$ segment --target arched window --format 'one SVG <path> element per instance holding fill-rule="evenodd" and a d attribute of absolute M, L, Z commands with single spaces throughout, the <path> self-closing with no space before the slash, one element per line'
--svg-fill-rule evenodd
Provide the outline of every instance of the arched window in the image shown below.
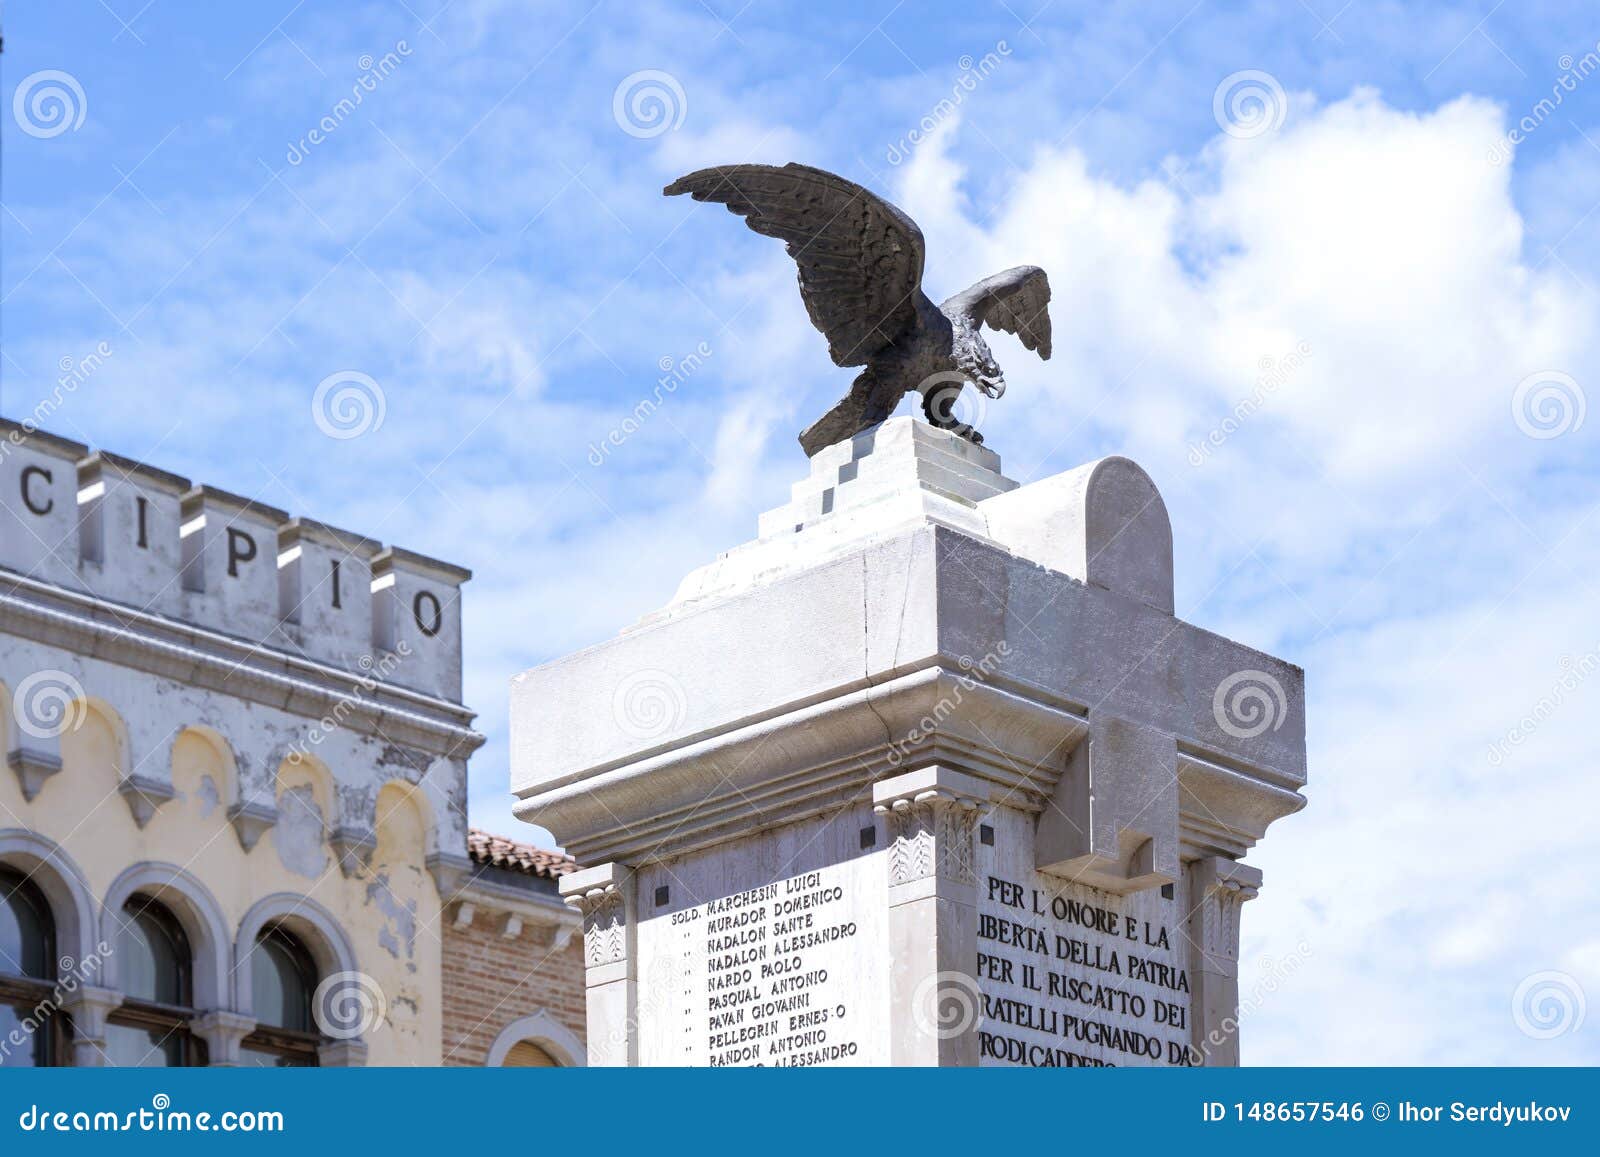
<path fill-rule="evenodd" d="M 178 921 L 158 901 L 137 893 L 124 905 L 117 947 L 124 1001 L 109 1020 L 106 1038 L 108 1064 L 125 1067 L 176 1067 L 204 1064 L 202 1044 L 190 1033 L 189 1024 L 193 1017 L 192 960 L 188 939 Z"/>
<path fill-rule="evenodd" d="M 313 998 L 318 978 L 315 963 L 303 944 L 291 933 L 277 924 L 263 928 L 254 945 L 251 971 L 253 1008 L 258 1027 L 242 1044 L 241 1065 L 272 1067 L 316 1065 L 319 1039 L 313 1015 Z"/>
<path fill-rule="evenodd" d="M 65 1055 L 64 1018 L 55 1010 L 53 993 L 56 963 L 53 922 L 49 908 L 40 890 L 18 872 L 0 866 L 0 1067 L 39 1067 L 62 1063 Z"/>
<path fill-rule="evenodd" d="M 559 1062 L 548 1052 L 536 1042 L 524 1040 L 513 1045 L 502 1062 L 502 1067 L 560 1067 Z"/>

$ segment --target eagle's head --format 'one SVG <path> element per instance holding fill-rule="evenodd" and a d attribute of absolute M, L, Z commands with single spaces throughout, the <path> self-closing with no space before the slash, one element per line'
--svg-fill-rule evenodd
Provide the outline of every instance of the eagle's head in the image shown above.
<path fill-rule="evenodd" d="M 974 385 L 990 398 L 999 398 L 1004 394 L 1006 385 L 1002 372 L 985 341 L 975 327 L 961 326 L 955 330 L 952 356 L 956 366 Z"/>

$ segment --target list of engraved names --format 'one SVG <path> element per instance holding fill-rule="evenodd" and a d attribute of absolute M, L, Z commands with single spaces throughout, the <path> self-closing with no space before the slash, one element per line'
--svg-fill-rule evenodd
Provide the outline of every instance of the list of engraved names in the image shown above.
<path fill-rule="evenodd" d="M 849 873 L 841 866 L 810 872 L 747 890 L 672 914 L 669 940 L 684 961 L 681 1018 L 684 1028 L 682 1064 L 802 1066 L 861 1062 L 859 986 L 850 975 L 859 931 Z"/>

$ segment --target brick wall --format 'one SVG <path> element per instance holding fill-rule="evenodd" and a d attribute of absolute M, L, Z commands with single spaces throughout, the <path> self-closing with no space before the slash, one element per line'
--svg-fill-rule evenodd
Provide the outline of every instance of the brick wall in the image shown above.
<path fill-rule="evenodd" d="M 443 952 L 443 1064 L 458 1066 L 483 1066 L 492 1042 L 510 1022 L 544 1009 L 582 1039 L 585 1035 L 583 938 L 579 931 L 559 953 L 549 946 L 547 928 L 525 928 L 515 940 L 501 935 L 502 919 L 480 910 L 468 927 L 456 927 L 453 911 L 444 921 Z"/>

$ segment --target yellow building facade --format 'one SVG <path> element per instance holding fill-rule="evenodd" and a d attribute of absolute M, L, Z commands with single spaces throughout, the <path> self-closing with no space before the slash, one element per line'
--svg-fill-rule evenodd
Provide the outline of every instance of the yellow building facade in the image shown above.
<path fill-rule="evenodd" d="M 467 758 L 483 742 L 461 700 L 460 588 L 468 572 L 26 427 L 0 422 L 0 745 L 8 767 L 0 777 L 0 1060 L 7 1064 L 438 1064 L 446 1061 L 444 980 L 447 925 L 499 917 L 532 969 L 563 962 L 577 919 L 541 881 L 503 880 L 467 855 Z M 552 1029 L 554 1040 L 528 1042 L 555 1056 L 581 1055 L 581 1047 Z"/>

